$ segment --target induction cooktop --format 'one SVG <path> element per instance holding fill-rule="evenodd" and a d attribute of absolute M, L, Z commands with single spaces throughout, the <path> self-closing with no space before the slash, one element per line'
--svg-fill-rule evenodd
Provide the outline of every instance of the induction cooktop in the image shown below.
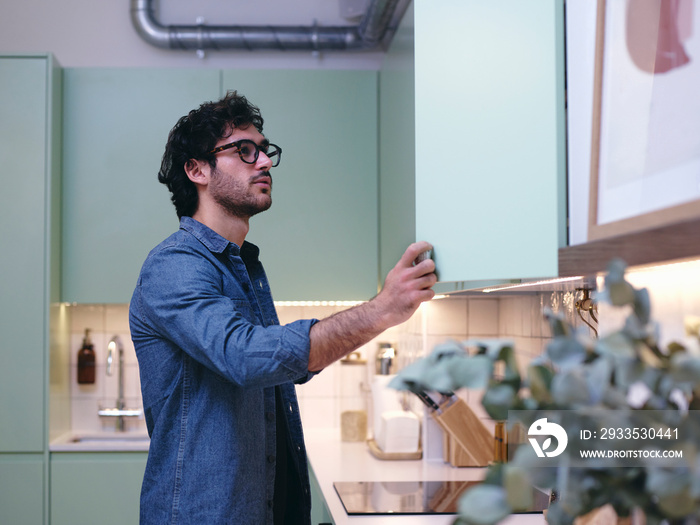
<path fill-rule="evenodd" d="M 401 515 L 424 514 L 455 514 L 460 496 L 464 491 L 481 482 L 477 481 L 361 481 L 359 482 L 334 482 L 333 485 L 348 515 L 377 515 L 388 514 Z M 537 489 L 533 489 L 533 507 L 521 513 L 540 513 L 549 507 L 549 495 Z"/>

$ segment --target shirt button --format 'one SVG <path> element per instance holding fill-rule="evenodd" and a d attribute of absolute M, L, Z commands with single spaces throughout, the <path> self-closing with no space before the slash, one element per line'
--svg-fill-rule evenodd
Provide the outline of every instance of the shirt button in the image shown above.
<path fill-rule="evenodd" d="M 276 458 L 275 459 L 275 455 L 268 455 L 267 459 L 269 463 L 274 463 Z"/>
<path fill-rule="evenodd" d="M 268 500 L 267 505 L 268 503 L 268 508 L 272 508 L 273 506 L 273 502 L 272 500 Z"/>
<path fill-rule="evenodd" d="M 272 421 L 275 419 L 275 415 L 272 413 L 267 411 L 266 416 L 267 421 L 271 422 Z"/>

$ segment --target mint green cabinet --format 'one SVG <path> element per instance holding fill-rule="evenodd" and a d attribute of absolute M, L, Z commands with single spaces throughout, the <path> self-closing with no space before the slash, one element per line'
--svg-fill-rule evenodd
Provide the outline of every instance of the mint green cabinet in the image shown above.
<path fill-rule="evenodd" d="M 181 116 L 205 101 L 219 98 L 219 73 L 213 70 L 187 69 L 69 68 L 64 71 L 63 180 L 63 243 L 62 300 L 70 302 L 93 303 L 128 303 L 141 266 L 151 248 L 179 227 L 168 189 L 157 181 L 157 174 L 169 131 Z"/>
<path fill-rule="evenodd" d="M 361 300 L 370 298 L 377 290 L 377 73 L 364 71 L 226 71 L 208 70 L 71 68 L 64 72 L 64 176 L 62 300 L 70 302 L 91 303 L 128 303 L 140 268 L 149 250 L 177 228 L 177 219 L 167 188 L 156 180 L 169 130 L 181 116 L 205 101 L 216 99 L 227 89 L 237 89 L 260 107 L 265 121 L 265 134 L 284 149 L 282 164 L 274 170 L 273 208 L 253 218 L 248 239 L 259 245 L 276 300 Z"/>
<path fill-rule="evenodd" d="M 384 211 L 387 201 L 398 207 L 397 201 L 408 207 L 402 235 L 415 234 L 415 239 L 426 239 L 435 245 L 434 255 L 441 281 L 465 285 L 464 281 L 531 278 L 557 276 L 557 249 L 565 244 L 565 138 L 563 0 L 500 0 L 492 3 L 475 0 L 415 0 L 413 18 L 405 19 L 404 24 L 412 23 L 415 37 L 413 53 L 406 45 L 390 53 L 382 73 L 381 156 L 381 204 Z M 404 173 L 407 189 L 414 185 L 413 192 L 392 194 L 401 179 L 399 170 L 390 163 L 410 142 L 415 145 L 415 179 Z M 387 89 L 402 74 L 405 78 L 413 72 L 414 84 Z M 382 210 L 382 245 L 391 230 L 385 224 L 387 218 Z M 403 125 L 413 109 L 415 113 L 415 131 Z M 399 107 L 391 98 L 397 89 L 404 99 Z M 402 138 L 386 137 L 383 131 L 399 133 Z M 409 160 L 401 170 L 410 172 Z M 414 53 L 413 63 L 404 55 Z"/>
<path fill-rule="evenodd" d="M 309 472 L 311 496 L 311 521 L 312 525 L 324 524 L 329 524 L 334 523 L 319 484 L 312 467 L 309 463 Z"/>
<path fill-rule="evenodd" d="M 260 107 L 265 120 L 264 133 L 273 142 L 280 145 L 283 151 L 281 165 L 273 170 L 273 205 L 268 211 L 252 218 L 248 239 L 260 246 L 262 259 L 276 300 L 367 300 L 377 292 L 378 241 L 377 236 L 377 73 L 372 71 L 224 71 L 223 89 L 236 89 Z"/>
<path fill-rule="evenodd" d="M 381 276 L 386 276 L 409 244 L 416 241 L 416 219 L 415 215 L 416 193 L 415 157 L 416 153 L 415 131 L 414 40 L 413 13 L 411 5 L 395 35 L 379 75 L 379 174 L 379 271 Z"/>
<path fill-rule="evenodd" d="M 44 523 L 44 467 L 43 454 L 0 454 L 0 505 L 0 523 L 15 525 L 36 525 Z"/>
<path fill-rule="evenodd" d="M 0 275 L 0 345 L 0 452 L 43 452 L 45 444 L 45 403 L 48 379 L 46 364 L 49 344 L 49 302 L 58 300 L 58 217 L 60 188 L 56 126 L 60 119 L 58 103 L 60 75 L 51 57 L 47 55 L 0 56 L 0 156 L 2 160 L 3 188 L 0 192 Z"/>
<path fill-rule="evenodd" d="M 52 453 L 51 458 L 51 500 L 50 525 L 127 525 L 139 523 L 139 506 L 140 490 L 147 458 L 147 452 L 116 452 L 112 453 Z"/>

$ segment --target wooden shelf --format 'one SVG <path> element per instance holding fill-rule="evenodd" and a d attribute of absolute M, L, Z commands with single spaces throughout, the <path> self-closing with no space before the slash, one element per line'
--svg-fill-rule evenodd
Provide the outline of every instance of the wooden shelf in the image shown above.
<path fill-rule="evenodd" d="M 561 248 L 558 255 L 559 267 L 559 276 L 564 277 L 594 274 L 605 270 L 610 260 L 614 258 L 620 258 L 630 266 L 660 263 L 681 259 L 700 257 L 700 218 L 661 227 L 594 241 L 583 244 Z"/>

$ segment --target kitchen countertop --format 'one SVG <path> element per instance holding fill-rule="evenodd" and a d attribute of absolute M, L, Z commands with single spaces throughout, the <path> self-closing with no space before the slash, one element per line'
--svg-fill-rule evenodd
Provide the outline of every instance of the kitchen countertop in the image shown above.
<path fill-rule="evenodd" d="M 310 465 L 319 484 L 327 506 L 336 525 L 379 525 L 389 523 L 404 525 L 452 525 L 456 515 L 404 515 L 348 516 L 333 486 L 333 482 L 346 481 L 469 481 L 481 479 L 485 473 L 485 468 L 455 468 L 439 460 L 422 460 L 390 461 L 378 460 L 370 454 L 366 443 L 362 442 L 355 443 L 341 442 L 339 429 L 305 430 L 305 438 Z M 542 525 L 546 523 L 542 514 L 520 514 L 511 516 L 502 522 L 507 525 Z"/>

